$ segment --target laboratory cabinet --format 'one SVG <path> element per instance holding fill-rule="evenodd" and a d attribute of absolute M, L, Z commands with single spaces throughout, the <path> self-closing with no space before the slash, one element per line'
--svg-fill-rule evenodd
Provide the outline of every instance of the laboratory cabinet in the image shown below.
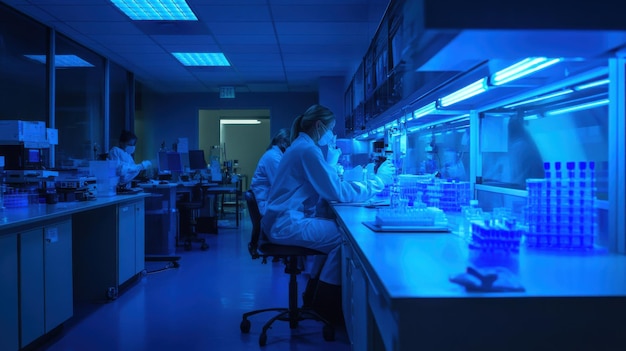
<path fill-rule="evenodd" d="M 144 272 L 145 246 L 144 230 L 145 224 L 145 212 L 144 197 L 140 199 L 122 201 L 115 205 L 102 207 L 80 212 L 74 215 L 73 229 L 75 233 L 73 253 L 75 263 L 74 267 L 75 279 L 74 278 L 76 301 L 98 301 L 116 299 L 120 289 L 128 285 L 133 278 Z"/>
<path fill-rule="evenodd" d="M 351 244 L 345 239 L 342 248 L 342 255 L 343 259 L 342 270 L 342 301 L 345 324 L 347 333 L 352 345 L 353 350 L 367 350 L 367 338 L 361 337 L 371 335 L 368 331 L 368 324 L 370 320 L 368 318 L 367 299 L 368 289 L 361 262 L 354 254 L 354 250 Z"/>
<path fill-rule="evenodd" d="M 145 239 L 143 234 L 145 221 L 145 212 L 144 201 L 138 201 L 134 203 L 122 204 L 118 205 L 119 235 L 119 282 L 122 283 L 127 281 L 136 274 L 144 270 Z"/>
<path fill-rule="evenodd" d="M 19 270 L 20 346 L 25 347 L 40 337 L 57 327 L 73 316 L 72 238 L 72 231 L 71 216 L 29 229 L 25 228 L 18 233 L 19 239 Z"/>
<path fill-rule="evenodd" d="M 0 312 L 0 345 L 0 350 L 6 350 L 8 351 L 17 350 L 19 346 L 18 333 L 19 324 L 18 323 L 18 267 L 17 244 L 17 234 L 0 235 Z"/>

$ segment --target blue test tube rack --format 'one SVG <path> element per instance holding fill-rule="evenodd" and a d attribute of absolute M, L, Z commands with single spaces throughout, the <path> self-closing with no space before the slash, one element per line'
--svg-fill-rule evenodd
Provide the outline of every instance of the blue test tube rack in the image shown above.
<path fill-rule="evenodd" d="M 558 249 L 563 250 L 586 251 L 594 249 L 594 245 L 597 229 L 595 206 L 596 191 L 595 162 L 553 162 L 544 162 L 545 179 L 527 179 L 527 230 L 525 234 L 525 243 L 527 247 L 539 249 Z"/>

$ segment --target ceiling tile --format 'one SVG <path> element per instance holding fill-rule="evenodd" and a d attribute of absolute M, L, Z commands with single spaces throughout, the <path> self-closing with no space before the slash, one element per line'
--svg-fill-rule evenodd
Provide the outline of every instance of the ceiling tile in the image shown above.
<path fill-rule="evenodd" d="M 212 34 L 217 36 L 226 35 L 275 35 L 275 31 L 272 22 L 269 21 L 259 22 L 242 22 L 244 23 L 236 22 L 235 23 L 229 22 L 218 22 L 210 23 L 208 26 Z"/>
<path fill-rule="evenodd" d="M 328 4 L 324 6 L 314 5 L 305 5 L 300 3 L 292 4 L 286 5 L 272 5 L 271 9 L 273 18 L 276 22 L 286 21 L 299 22 L 364 22 L 368 21 L 368 11 L 367 7 L 357 4 L 352 5 L 332 4 Z"/>
<path fill-rule="evenodd" d="M 224 6 L 208 5 L 209 6 L 201 5 L 192 7 L 198 18 L 207 23 L 222 22 L 228 22 L 271 21 L 270 13 L 266 4 L 259 5 L 228 5 Z"/>
<path fill-rule="evenodd" d="M 367 27 L 367 23 L 345 22 L 327 22 L 323 23 L 315 22 L 276 22 L 276 31 L 278 35 L 314 35 L 362 37 L 364 38 L 368 38 L 364 33 Z"/>
<path fill-rule="evenodd" d="M 272 35 L 257 35 L 252 34 L 248 35 L 222 35 L 216 38 L 219 45 L 247 45 L 251 44 L 264 45 L 276 45 L 277 41 L 276 37 Z"/>

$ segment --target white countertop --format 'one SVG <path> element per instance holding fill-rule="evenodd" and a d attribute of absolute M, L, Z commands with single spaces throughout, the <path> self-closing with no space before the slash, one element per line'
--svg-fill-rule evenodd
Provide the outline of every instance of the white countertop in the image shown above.
<path fill-rule="evenodd" d="M 392 233 L 375 232 L 364 226 L 361 222 L 374 220 L 376 210 L 363 207 L 340 205 L 332 206 L 338 216 L 338 220 L 346 229 L 348 238 L 352 243 L 366 268 L 366 272 L 373 281 L 378 281 L 388 297 L 393 299 L 416 298 L 516 297 L 569 297 L 592 296 L 626 296 L 626 256 L 606 253 L 576 253 L 521 250 L 519 257 L 518 277 L 527 292 L 519 293 L 468 293 L 462 286 L 449 282 L 449 276 L 465 272 L 468 262 L 468 243 L 454 233 Z"/>
<path fill-rule="evenodd" d="M 56 204 L 36 204 L 25 207 L 17 208 L 6 208 L 0 211 L 0 231 L 35 222 L 73 214 L 79 212 L 109 205 L 142 199 L 151 195 L 148 193 L 137 193 L 139 194 L 120 195 L 105 197 L 99 197 L 93 200 L 66 202 L 59 202 Z"/>

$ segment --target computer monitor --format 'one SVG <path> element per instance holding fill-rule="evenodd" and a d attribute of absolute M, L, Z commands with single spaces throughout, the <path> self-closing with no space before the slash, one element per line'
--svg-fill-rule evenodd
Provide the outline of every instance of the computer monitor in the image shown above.
<path fill-rule="evenodd" d="M 181 154 L 177 152 L 167 152 L 167 156 L 168 170 L 173 173 L 181 173 L 183 170 Z"/>
<path fill-rule="evenodd" d="M 205 158 L 204 150 L 189 150 L 189 166 L 191 170 L 206 170 L 207 168 L 207 164 Z"/>
<path fill-rule="evenodd" d="M 177 172 L 179 173 L 183 171 L 182 161 L 181 154 L 177 152 L 167 151 L 159 151 L 158 155 L 159 167 L 159 172 L 173 172 L 171 173 Z"/>

